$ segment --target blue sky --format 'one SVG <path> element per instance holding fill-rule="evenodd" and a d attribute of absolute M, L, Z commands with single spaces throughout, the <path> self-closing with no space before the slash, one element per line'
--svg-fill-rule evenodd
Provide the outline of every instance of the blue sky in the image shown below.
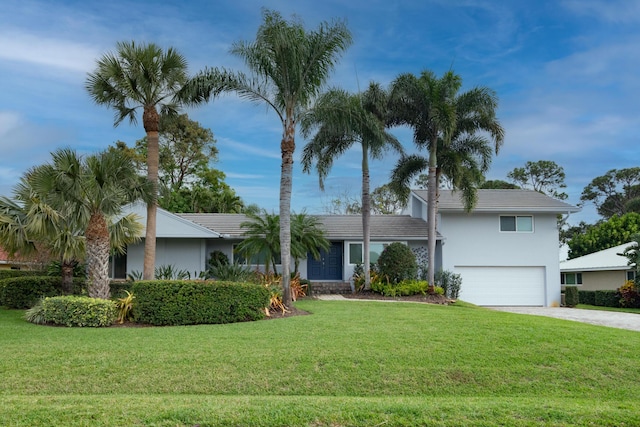
<path fill-rule="evenodd" d="M 4 0 L 0 22 L 0 194 L 11 196 L 11 189 L 26 169 L 49 160 L 52 149 L 70 146 L 84 153 L 100 151 L 120 139 L 131 145 L 145 135 L 141 124 L 113 126 L 113 112 L 92 102 L 84 88 L 86 74 L 94 69 L 96 60 L 123 39 L 176 47 L 188 60 L 191 74 L 209 65 L 243 70 L 243 64 L 227 52 L 233 41 L 252 40 L 261 21 L 261 7 L 275 9 L 288 18 L 297 14 L 310 29 L 323 20 L 345 19 L 355 42 L 343 56 L 328 84 L 355 91 L 374 80 L 386 86 L 400 73 L 431 69 L 439 75 L 452 68 L 463 78 L 463 90 L 482 84 L 496 90 L 500 99 L 499 117 L 506 131 L 505 145 L 494 161 L 487 179 L 506 179 L 506 173 L 528 161 L 553 160 L 565 169 L 570 203 L 577 204 L 583 188 L 594 178 L 611 169 L 639 166 L 640 104 L 637 99 L 639 91 L 640 2 L 633 0 L 393 0 L 255 1 L 102 1 L 82 0 L 56 1 Z M 276 116 L 262 105 L 257 106 L 227 95 L 201 108 L 186 110 L 192 118 L 214 131 L 220 155 L 215 167 L 226 173 L 228 182 L 245 201 L 275 211 L 278 207 L 281 128 Z M 318 190 L 317 176 L 303 174 L 298 161 L 295 166 L 292 208 L 297 211 L 321 212 L 330 198 L 345 193 L 357 196 L 360 190 L 360 153 L 355 148 L 335 164 L 323 194 Z M 396 156 L 372 163 L 372 188 L 387 182 Z M 598 218 L 590 205 L 569 220 L 593 222 Z M 393 131 L 412 151 L 411 134 L 404 128 Z M 298 159 L 305 141 L 298 136 L 296 154 Z"/>

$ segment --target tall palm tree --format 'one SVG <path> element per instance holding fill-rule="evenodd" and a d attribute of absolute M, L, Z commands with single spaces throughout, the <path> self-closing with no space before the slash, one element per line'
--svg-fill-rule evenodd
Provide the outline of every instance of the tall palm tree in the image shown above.
<path fill-rule="evenodd" d="M 438 179 L 438 145 L 449 146 L 454 138 L 463 138 L 463 135 L 474 136 L 479 132 L 486 132 L 495 143 L 497 149 L 502 144 L 504 132 L 495 115 L 497 107 L 497 97 L 494 91 L 484 87 L 478 87 L 458 95 L 462 82 L 461 78 L 450 70 L 439 79 L 433 72 L 426 70 L 418 76 L 409 73 L 398 76 L 392 84 L 390 108 L 391 115 L 388 123 L 394 125 L 407 125 L 413 129 L 413 138 L 417 148 L 428 150 L 428 209 L 427 213 L 428 233 L 428 276 L 429 286 L 433 291 L 435 270 L 435 247 Z"/>
<path fill-rule="evenodd" d="M 372 82 L 363 94 L 351 94 L 339 89 L 333 89 L 321 96 L 315 106 L 300 122 L 304 136 L 309 136 L 313 129 L 318 129 L 312 139 L 304 148 L 302 162 L 304 171 L 309 173 L 314 164 L 318 172 L 321 189 L 335 159 L 357 144 L 362 148 L 362 216 L 365 288 L 370 288 L 370 256 L 369 252 L 371 207 L 369 159 L 381 159 L 386 151 L 393 150 L 403 154 L 402 145 L 394 136 L 385 130 L 387 115 L 388 93 L 378 84 Z"/>
<path fill-rule="evenodd" d="M 294 273 L 297 274 L 299 270 L 299 263 L 301 259 L 306 259 L 308 252 L 316 259 L 320 259 L 320 249 L 328 251 L 330 247 L 330 243 L 326 238 L 320 220 L 315 216 L 308 215 L 305 211 L 297 214 L 292 214 L 291 227 L 291 233 L 292 239 L 291 252 L 294 259 Z"/>
<path fill-rule="evenodd" d="M 296 127 L 300 118 L 320 92 L 339 56 L 351 43 L 351 35 L 344 23 L 340 21 L 330 23 L 322 22 L 315 31 L 307 31 L 299 20 L 288 22 L 277 12 L 264 9 L 262 23 L 253 42 L 236 42 L 230 52 L 242 59 L 250 71 L 250 76 L 240 72 L 235 73 L 217 69 L 205 70 L 193 79 L 185 92 L 186 97 L 196 100 L 205 100 L 223 91 L 235 92 L 241 97 L 253 102 L 264 103 L 276 113 L 282 126 L 280 196 L 280 244 L 282 253 L 283 303 L 287 306 L 291 305 L 290 274 L 291 240 L 290 215 L 293 166 Z"/>
<path fill-rule="evenodd" d="M 115 109 L 114 127 L 119 125 L 127 117 L 134 125 L 137 121 L 136 111 L 142 109 L 142 120 L 148 142 L 147 165 L 147 177 L 154 189 L 154 198 L 147 203 L 147 214 L 143 274 L 144 279 L 153 279 L 155 265 L 159 148 L 159 127 L 160 115 L 176 115 L 184 99 L 184 92 L 181 97 L 176 96 L 187 81 L 187 60 L 173 48 L 165 50 L 152 43 L 147 44 L 131 42 L 117 42 L 115 53 L 107 53 L 97 61 L 97 67 L 94 72 L 88 74 L 85 86 L 94 101 L 99 104 Z M 198 103 L 200 99 L 191 99 L 191 103 Z"/>

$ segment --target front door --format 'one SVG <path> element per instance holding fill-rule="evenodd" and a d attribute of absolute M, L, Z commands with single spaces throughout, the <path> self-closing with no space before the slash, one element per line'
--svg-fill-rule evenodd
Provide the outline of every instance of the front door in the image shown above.
<path fill-rule="evenodd" d="M 342 263 L 343 251 L 343 247 L 342 242 L 331 242 L 331 245 L 328 251 L 320 250 L 320 259 L 316 260 L 310 253 L 308 256 L 308 260 L 307 267 L 309 280 L 343 280 L 343 267 Z"/>

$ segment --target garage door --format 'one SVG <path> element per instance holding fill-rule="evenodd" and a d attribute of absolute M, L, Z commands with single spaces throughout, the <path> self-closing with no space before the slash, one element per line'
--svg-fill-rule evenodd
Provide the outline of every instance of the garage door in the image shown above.
<path fill-rule="evenodd" d="M 455 267 L 454 271 L 462 275 L 462 284 L 459 298 L 464 301 L 483 306 L 545 306 L 545 267 Z"/>

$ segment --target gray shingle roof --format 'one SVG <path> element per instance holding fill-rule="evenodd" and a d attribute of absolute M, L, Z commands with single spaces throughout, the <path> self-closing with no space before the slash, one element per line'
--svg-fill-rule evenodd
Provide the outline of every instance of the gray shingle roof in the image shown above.
<path fill-rule="evenodd" d="M 378 240 L 426 240 L 427 229 L 425 221 L 405 215 L 372 215 L 370 223 L 371 239 Z M 244 230 L 240 227 L 241 223 L 249 219 L 243 214 L 224 214 L 208 213 L 202 214 L 184 213 L 177 215 L 223 235 L 223 237 L 234 238 L 242 238 Z M 362 217 L 358 215 L 317 215 L 326 232 L 326 237 L 331 240 L 362 240 Z"/>
<path fill-rule="evenodd" d="M 481 189 L 477 193 L 478 198 L 477 203 L 473 210 L 475 212 L 544 212 L 559 213 L 576 212 L 581 210 L 574 206 L 532 190 L 510 189 L 487 190 Z M 438 208 L 440 212 L 453 211 L 464 211 L 464 206 L 461 198 L 461 193 L 448 190 L 441 190 L 439 199 Z M 427 197 L 427 190 L 413 190 L 413 193 L 420 198 L 426 203 Z"/>

